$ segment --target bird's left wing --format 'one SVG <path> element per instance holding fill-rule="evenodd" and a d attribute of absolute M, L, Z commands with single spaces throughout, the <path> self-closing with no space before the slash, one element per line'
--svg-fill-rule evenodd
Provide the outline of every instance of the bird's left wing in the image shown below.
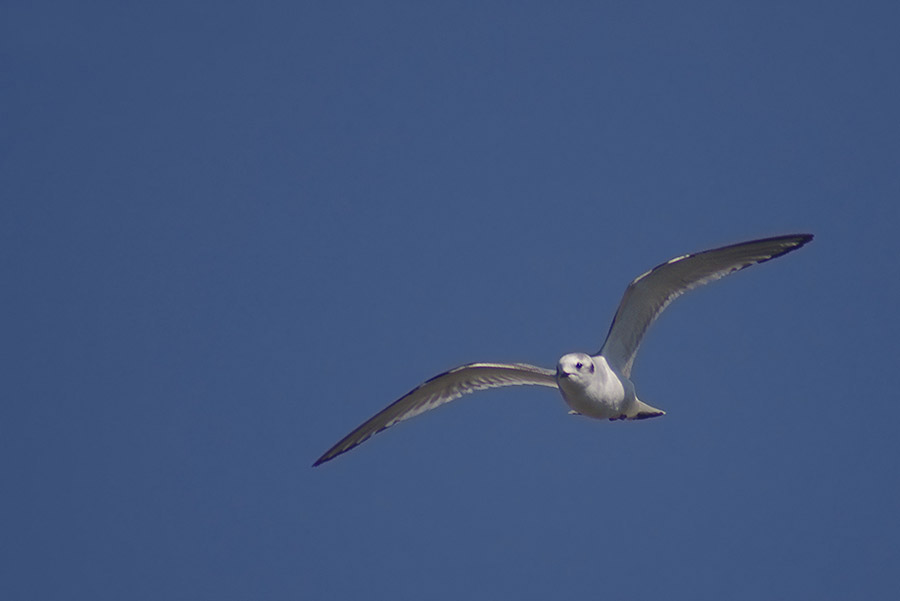
<path fill-rule="evenodd" d="M 415 416 L 469 393 L 485 389 L 519 385 L 534 385 L 557 388 L 555 371 L 526 364 L 472 363 L 445 372 L 427 381 L 414 389 L 365 422 L 337 443 L 312 465 L 317 466 L 357 446 L 375 434 L 399 422 Z"/>
<path fill-rule="evenodd" d="M 749 266 L 776 258 L 801 247 L 814 237 L 809 234 L 795 234 L 740 243 L 720 248 L 674 258 L 639 276 L 628 286 L 619 306 L 605 342 L 599 354 L 606 358 L 624 377 L 630 377 L 633 362 L 643 336 L 650 325 L 669 303 L 686 291 L 720 278 Z"/>

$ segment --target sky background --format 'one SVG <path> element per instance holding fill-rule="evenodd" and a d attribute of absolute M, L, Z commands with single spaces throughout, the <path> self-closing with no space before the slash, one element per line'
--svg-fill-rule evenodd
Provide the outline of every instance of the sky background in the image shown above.
<path fill-rule="evenodd" d="M 5 599 L 433 599 L 895 599 L 900 586 L 900 405 L 897 394 L 900 282 L 900 6 L 895 2 L 143 2 L 7 2 L 0 8 L 0 349 L 1 597 Z M 467 361 L 522 361 L 552 368 L 565 352 L 598 350 L 627 282 L 670 257 L 744 240 L 807 231 L 817 238 L 801 250 L 689 294 L 670 307 L 646 338 L 633 373 L 640 398 L 669 412 L 663 419 L 615 424 L 573 417 L 553 390 L 512 388 L 472 395 L 382 433 L 355 450 L 313 470 L 311 463 L 351 429 L 425 379 Z"/>

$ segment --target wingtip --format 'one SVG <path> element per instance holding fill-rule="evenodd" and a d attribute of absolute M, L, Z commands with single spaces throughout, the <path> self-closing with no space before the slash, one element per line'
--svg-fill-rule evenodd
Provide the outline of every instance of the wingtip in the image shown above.
<path fill-rule="evenodd" d="M 328 461 L 334 457 L 335 456 L 328 456 L 328 452 L 326 454 L 317 459 L 312 465 L 311 467 L 315 468 L 316 467 Z"/>
<path fill-rule="evenodd" d="M 788 252 L 801 248 L 814 239 L 814 235 L 810 233 L 801 233 L 785 237 L 789 239 L 788 244 L 783 252 L 774 256 L 779 256 Z"/>
<path fill-rule="evenodd" d="M 355 444 L 350 446 L 339 450 L 335 449 L 340 446 L 340 444 L 333 448 L 330 449 L 315 461 L 312 465 L 313 469 L 314 468 L 327 462 L 332 460 L 346 452 L 358 445 Z"/>
<path fill-rule="evenodd" d="M 734 246 L 738 246 L 755 242 L 780 242 L 789 245 L 792 249 L 800 247 L 808 243 L 814 238 L 814 234 L 810 233 L 796 233 L 755 240 L 748 243 L 739 243 Z"/>
<path fill-rule="evenodd" d="M 799 249 L 814 239 L 814 235 L 810 233 L 798 233 L 759 240 L 755 242 L 773 242 L 780 245 L 780 249 L 776 250 L 769 256 L 758 261 L 760 263 L 779 257 Z"/>

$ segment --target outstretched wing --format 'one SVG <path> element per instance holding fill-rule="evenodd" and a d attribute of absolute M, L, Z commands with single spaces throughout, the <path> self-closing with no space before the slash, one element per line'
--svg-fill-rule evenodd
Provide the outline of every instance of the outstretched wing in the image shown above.
<path fill-rule="evenodd" d="M 809 234 L 797 234 L 751 241 L 675 258 L 654 268 L 635 279 L 627 288 L 621 301 L 605 342 L 599 354 L 626 377 L 630 377 L 633 362 L 642 339 L 650 325 L 671 302 L 686 291 L 723 277 L 746 267 L 778 257 L 801 247 L 814 237 Z"/>
<path fill-rule="evenodd" d="M 473 363 L 452 369 L 429 380 L 414 389 L 371 418 L 342 439 L 318 459 L 313 465 L 317 466 L 357 446 L 375 434 L 399 422 L 415 416 L 469 393 L 485 389 L 519 385 L 536 385 L 556 388 L 555 371 L 525 364 Z"/>

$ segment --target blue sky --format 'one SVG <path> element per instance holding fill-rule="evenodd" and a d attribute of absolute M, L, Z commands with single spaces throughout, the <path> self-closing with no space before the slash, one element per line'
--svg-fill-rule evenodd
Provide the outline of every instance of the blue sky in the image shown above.
<path fill-rule="evenodd" d="M 894 2 L 273 3 L 5 3 L 1 20 L 0 253 L 3 352 L 0 458 L 4 484 L 0 597 L 12 599 L 537 599 L 560 598 L 673 599 L 894 599 L 900 584 L 900 443 L 896 434 L 900 225 L 900 10 Z M 669 412 L 662 419 L 615 424 L 571 417 L 558 394 L 548 389 L 505 389 L 472 396 L 405 423 L 315 470 L 310 463 L 351 429 L 426 378 L 468 361 L 523 361 L 552 368 L 562 353 L 598 350 L 625 285 L 639 273 L 673 256 L 752 238 L 808 231 L 817 239 L 798 252 L 691 293 L 668 309 L 646 339 L 633 372 L 640 398 Z"/>

